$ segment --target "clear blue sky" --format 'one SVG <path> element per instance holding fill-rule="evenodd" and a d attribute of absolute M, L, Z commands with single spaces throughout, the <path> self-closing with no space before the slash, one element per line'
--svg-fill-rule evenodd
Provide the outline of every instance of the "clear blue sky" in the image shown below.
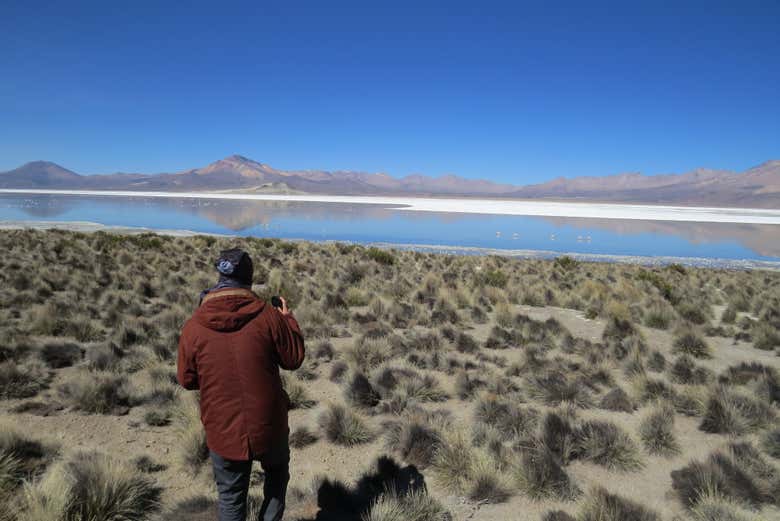
<path fill-rule="evenodd" d="M 352 169 L 396 175 L 449 173 L 523 184 L 556 177 L 638 171 L 650 174 L 686 171 L 701 166 L 741 170 L 780 155 L 780 1 L 656 2 L 571 3 L 475 2 L 250 2 L 42 2 L 14 0 L 0 4 L 0 170 L 8 170 L 30 160 L 47 159 L 82 173 L 174 171 L 202 165 L 236 152 L 280 168 Z"/>

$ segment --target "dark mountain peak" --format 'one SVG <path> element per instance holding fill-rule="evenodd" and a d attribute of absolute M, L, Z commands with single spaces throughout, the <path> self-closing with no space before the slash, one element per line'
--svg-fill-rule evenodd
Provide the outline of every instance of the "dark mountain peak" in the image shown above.
<path fill-rule="evenodd" d="M 69 175 L 78 176 L 75 172 L 69 170 L 53 162 L 41 160 L 36 160 L 25 164 L 10 172 L 39 172 L 44 171 L 53 174 Z"/>

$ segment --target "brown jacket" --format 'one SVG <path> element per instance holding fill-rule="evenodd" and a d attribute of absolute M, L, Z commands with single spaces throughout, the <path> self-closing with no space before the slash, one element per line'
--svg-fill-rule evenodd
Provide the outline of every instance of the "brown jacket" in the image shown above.
<path fill-rule="evenodd" d="M 187 390 L 200 390 L 201 419 L 205 428 L 208 447 L 225 459 L 245 460 L 260 456 L 269 449 L 270 445 L 289 431 L 287 416 L 289 399 L 281 384 L 279 369 L 295 370 L 302 364 L 304 357 L 304 342 L 298 323 L 292 315 L 285 316 L 248 290 L 229 288 L 211 292 L 183 327 L 179 343 L 177 377 L 180 384 Z"/>

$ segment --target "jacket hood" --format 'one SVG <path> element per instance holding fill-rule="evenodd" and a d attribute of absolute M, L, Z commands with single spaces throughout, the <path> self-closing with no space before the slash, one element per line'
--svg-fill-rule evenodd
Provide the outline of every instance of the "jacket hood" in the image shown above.
<path fill-rule="evenodd" d="M 221 332 L 229 332 L 239 330 L 263 311 L 265 303 L 248 290 L 237 293 L 233 290 L 217 290 L 208 294 L 209 298 L 205 300 L 196 311 L 193 318 L 201 325 L 211 330 Z M 228 293 L 221 296 L 222 291 Z"/>

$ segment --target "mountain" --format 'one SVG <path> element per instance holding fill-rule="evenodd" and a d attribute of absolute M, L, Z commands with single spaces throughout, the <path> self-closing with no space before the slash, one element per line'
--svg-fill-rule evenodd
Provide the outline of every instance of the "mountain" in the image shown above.
<path fill-rule="evenodd" d="M 673 204 L 677 205 L 749 207 L 762 208 L 780 208 L 780 160 L 766 162 L 742 173 L 721 170 L 699 169 L 683 174 L 647 176 L 637 173 L 630 173 L 599 177 L 579 177 L 571 179 L 560 178 L 541 184 L 525 186 L 506 195 L 515 198 L 571 199 L 608 202 L 625 202 L 651 204 Z"/>
<path fill-rule="evenodd" d="M 233 155 L 202 167 L 175 173 L 137 174 L 80 175 L 53 163 L 42 161 L 28 163 L 16 169 L 0 174 L 0 188 L 77 189 L 103 190 L 186 191 L 237 192 L 287 194 L 455 196 L 606 202 L 772 208 L 780 208 L 780 160 L 769 161 L 741 173 L 724 170 L 697 169 L 687 173 L 647 176 L 640 173 L 626 173 L 599 177 L 587 176 L 555 179 L 541 184 L 518 186 L 446 175 L 436 178 L 418 174 L 397 178 L 381 173 L 369 173 L 349 171 L 281 170 L 239 155 Z"/>

